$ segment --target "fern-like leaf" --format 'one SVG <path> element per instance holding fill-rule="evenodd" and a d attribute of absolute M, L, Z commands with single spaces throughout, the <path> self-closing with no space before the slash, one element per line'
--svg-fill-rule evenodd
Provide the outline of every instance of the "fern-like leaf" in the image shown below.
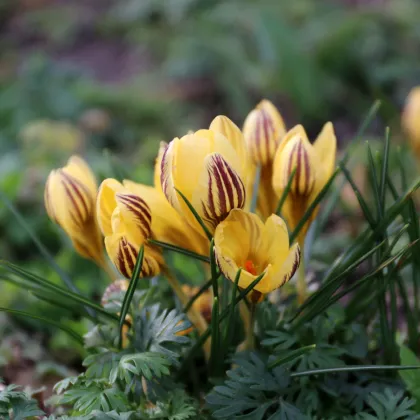
<path fill-rule="evenodd" d="M 132 379 L 132 375 L 143 377 L 148 380 L 151 380 L 156 377 L 159 378 L 163 375 L 168 375 L 169 371 L 168 367 L 171 365 L 171 361 L 162 354 L 149 352 L 143 352 L 145 353 L 140 353 L 125 355 L 121 358 L 117 367 L 113 369 L 110 375 L 110 381 L 115 382 L 118 376 L 122 380 L 123 380 L 128 384 Z"/>

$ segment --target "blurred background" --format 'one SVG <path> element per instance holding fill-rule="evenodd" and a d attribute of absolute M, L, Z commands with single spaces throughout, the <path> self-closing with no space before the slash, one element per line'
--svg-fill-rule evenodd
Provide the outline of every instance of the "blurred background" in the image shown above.
<path fill-rule="evenodd" d="M 0 0 L 0 188 L 14 203 L 32 229 L 85 294 L 98 300 L 107 281 L 94 265 L 76 255 L 62 232 L 48 220 L 43 205 L 43 187 L 49 171 L 63 165 L 71 154 L 79 153 L 86 157 L 100 180 L 107 176 L 128 177 L 138 182 L 151 183 L 153 163 L 161 140 L 169 141 L 189 130 L 207 127 L 216 114 L 226 114 L 241 127 L 246 114 L 263 98 L 268 98 L 279 108 L 289 127 L 301 122 L 314 137 L 325 122 L 330 119 L 334 124 L 341 148 L 352 137 L 375 99 L 382 100 L 382 107 L 369 132 L 370 138 L 383 138 L 385 124 L 391 126 L 396 142 L 403 141 L 399 134 L 400 111 L 410 87 L 420 83 L 420 2 L 416 0 L 296 0 L 292 1 L 248 0 Z M 0 315 L 0 375 L 13 382 L 37 385 L 64 374 L 80 361 L 80 350 L 62 333 L 21 318 L 7 319 Z M 20 264 L 53 281 L 59 281 L 26 233 L 4 205 L 0 202 L 0 257 Z M 83 321 L 68 318 L 56 308 L 0 281 L 0 306 L 21 309 L 62 320 L 81 332 L 86 331 Z"/>

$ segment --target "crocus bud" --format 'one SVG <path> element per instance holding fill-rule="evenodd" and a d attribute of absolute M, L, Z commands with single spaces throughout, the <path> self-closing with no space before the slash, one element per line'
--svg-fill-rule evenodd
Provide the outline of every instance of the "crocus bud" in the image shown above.
<path fill-rule="evenodd" d="M 102 265 L 104 260 L 102 238 L 95 218 L 96 182 L 93 174 L 85 161 L 77 156 L 72 156 L 65 167 L 52 171 L 48 177 L 45 188 L 44 197 L 45 205 L 48 215 L 52 220 L 63 228 L 72 241 L 75 249 L 82 256 L 93 260 Z"/>
<path fill-rule="evenodd" d="M 263 166 L 269 165 L 273 161 L 276 150 L 280 142 L 286 131 L 284 122 L 280 114 L 273 104 L 267 100 L 262 100 L 248 115 L 244 124 L 243 131 L 249 154 L 255 164 Z"/>
<path fill-rule="evenodd" d="M 326 123 L 313 145 L 309 141 L 304 129 L 300 124 L 287 133 L 277 151 L 273 165 L 273 187 L 279 198 L 285 189 L 294 170 L 295 174 L 287 197 L 282 209 L 282 213 L 289 225 L 290 229 L 294 230 L 313 201 L 328 181 L 334 170 L 336 151 L 336 139 L 332 123 Z M 302 229 L 299 238 L 302 245 L 306 233 L 318 210 L 316 208 Z"/>
<path fill-rule="evenodd" d="M 105 238 L 105 245 L 108 255 L 120 273 L 126 278 L 131 278 L 137 259 L 140 247 L 144 244 L 144 257 L 140 277 L 151 276 L 158 274 L 163 263 L 163 257 L 158 249 L 148 244 L 147 240 L 151 237 L 151 212 L 149 207 L 142 198 L 132 193 L 117 181 L 113 179 L 107 179 L 102 182 L 99 190 L 97 202 L 97 217 L 99 225 Z"/>
<path fill-rule="evenodd" d="M 246 197 L 245 187 L 242 178 L 242 172 L 241 163 L 235 149 L 227 138 L 219 132 L 204 129 L 183 137 L 174 139 L 166 148 L 163 155 L 161 165 L 161 183 L 163 192 L 169 202 L 197 232 L 205 236 L 202 229 L 186 204 L 177 191 L 181 192 L 188 200 L 206 224 L 208 229 L 213 232 L 218 223 L 225 218 L 233 208 L 244 208 Z"/>
<path fill-rule="evenodd" d="M 420 158 L 420 86 L 419 86 L 412 89 L 407 98 L 405 107 L 403 111 L 402 118 L 402 125 L 404 130 L 406 134 L 409 138 L 412 148 L 416 155 L 419 160 Z"/>

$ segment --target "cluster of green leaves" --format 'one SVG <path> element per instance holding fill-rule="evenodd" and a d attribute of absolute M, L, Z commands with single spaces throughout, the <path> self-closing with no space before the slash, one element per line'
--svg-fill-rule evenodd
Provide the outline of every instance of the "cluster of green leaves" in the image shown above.
<path fill-rule="evenodd" d="M 18 386 L 14 385 L 3 386 L 0 377 L 0 385 L 5 388 L 0 390 L 0 418 L 7 420 L 20 420 L 31 417 L 44 415 L 43 411 L 39 409 L 37 400 L 33 399 L 26 393 L 20 390 Z"/>

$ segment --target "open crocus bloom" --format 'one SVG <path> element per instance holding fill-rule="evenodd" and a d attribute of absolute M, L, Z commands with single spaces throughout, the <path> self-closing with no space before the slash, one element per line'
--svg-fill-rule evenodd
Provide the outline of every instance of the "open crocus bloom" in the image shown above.
<path fill-rule="evenodd" d="M 97 216 L 99 225 L 105 237 L 105 245 L 108 255 L 120 273 L 127 278 L 131 278 L 135 265 L 140 247 L 144 244 L 144 255 L 140 277 L 149 276 L 158 274 L 163 263 L 163 257 L 158 249 L 148 244 L 148 240 L 151 236 L 151 229 L 152 217 L 150 209 L 143 199 L 130 191 L 114 179 L 107 179 L 102 182 L 99 191 L 97 201 Z"/>
<path fill-rule="evenodd" d="M 300 251 L 298 243 L 289 248 L 289 240 L 287 228 L 283 220 L 275 215 L 271 215 L 264 224 L 258 216 L 235 208 L 229 215 L 216 229 L 214 239 L 216 259 L 222 273 L 231 281 L 235 281 L 238 270 L 242 268 L 238 286 L 246 289 L 260 274 L 265 274 L 255 287 L 253 300 L 257 300 L 263 294 L 271 292 L 290 280 L 300 263 Z"/>
<path fill-rule="evenodd" d="M 246 202 L 245 167 L 237 150 L 241 147 L 237 137 L 229 138 L 225 137 L 236 130 L 223 129 L 225 134 L 222 134 L 221 124 L 215 123 L 211 129 L 203 130 L 172 140 L 163 153 L 161 168 L 161 185 L 164 193 L 169 202 L 185 219 L 196 231 L 205 236 L 202 229 L 186 204 L 176 190 L 180 191 L 189 200 L 212 234 L 219 221 L 223 220 L 233 208 L 243 208 Z M 224 119 L 225 124 L 235 126 L 230 120 Z"/>
<path fill-rule="evenodd" d="M 95 204 L 97 188 L 95 177 L 86 162 L 81 158 L 77 156 L 72 156 L 65 167 L 51 171 L 46 182 L 44 196 L 45 206 L 49 217 L 63 229 L 71 239 L 74 247 L 81 256 L 92 259 L 102 266 L 104 261 L 102 237 L 98 226 L 96 222 L 95 211 Z"/>
<path fill-rule="evenodd" d="M 273 167 L 273 188 L 280 197 L 287 185 L 292 172 L 296 169 L 291 188 L 282 209 L 282 212 L 291 230 L 295 229 L 297 225 L 313 201 L 328 181 L 334 170 L 336 151 L 336 138 L 332 124 L 328 121 L 312 146 L 302 125 L 298 125 L 287 133 L 277 150 Z M 301 231 L 299 238 L 301 246 L 305 235 L 318 210 L 316 209 Z"/>

